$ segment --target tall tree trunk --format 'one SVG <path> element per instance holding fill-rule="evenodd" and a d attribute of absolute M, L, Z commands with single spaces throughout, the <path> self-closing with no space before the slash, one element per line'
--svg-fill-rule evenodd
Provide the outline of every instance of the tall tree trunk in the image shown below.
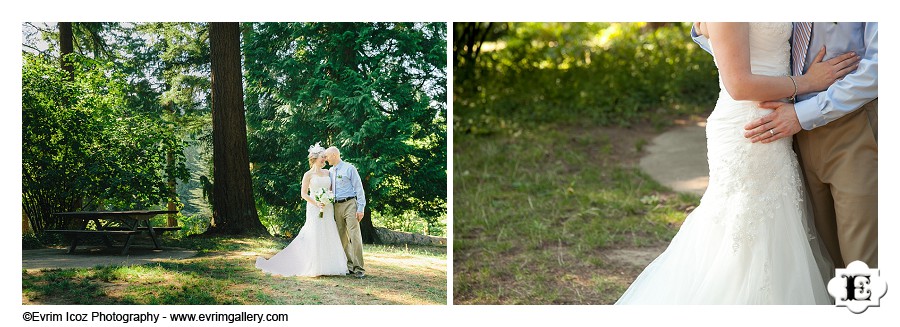
<path fill-rule="evenodd" d="M 177 196 L 176 183 L 175 176 L 169 175 L 167 182 L 168 189 L 170 193 L 169 198 L 167 202 L 167 210 L 172 211 L 176 211 L 177 207 L 175 201 L 175 197 Z M 166 158 L 167 160 L 167 165 L 170 170 L 174 170 L 174 155 L 172 150 L 167 150 Z M 176 214 L 172 213 L 169 213 L 167 219 L 167 227 L 173 227 L 177 226 Z"/>
<path fill-rule="evenodd" d="M 32 230 L 30 226 L 28 216 L 25 210 L 23 210 L 22 213 L 22 230 L 23 234 L 27 234 L 32 232 Z"/>
<path fill-rule="evenodd" d="M 70 79 L 74 81 L 74 68 L 71 62 L 66 60 L 67 55 L 74 52 L 73 42 L 74 38 L 71 22 L 58 22 L 59 35 L 61 68 L 68 73 Z"/>
<path fill-rule="evenodd" d="M 172 211 L 177 210 L 175 199 L 177 195 L 176 184 L 177 182 L 174 174 L 169 173 L 167 183 L 170 194 L 167 204 L 167 210 Z M 167 168 L 169 172 L 174 172 L 176 168 L 174 167 L 175 163 L 173 150 L 171 148 L 166 151 Z M 174 125 L 175 116 L 173 103 L 169 102 L 167 105 L 167 113 L 173 122 L 171 133 L 175 134 Z M 170 213 L 167 218 L 167 227 L 173 227 L 177 226 L 176 214 Z"/>
<path fill-rule="evenodd" d="M 74 52 L 74 36 L 72 26 L 73 22 L 58 22 L 60 49 L 60 61 L 61 69 L 67 72 L 68 78 L 69 81 L 74 82 L 74 67 L 70 57 L 68 56 Z M 84 199 L 79 195 L 76 200 L 72 203 L 72 210 L 82 210 Z M 63 105 L 68 106 L 73 103 L 73 99 L 68 94 L 62 98 Z"/>
<path fill-rule="evenodd" d="M 487 23 L 487 25 L 482 25 L 483 23 L 474 22 L 472 23 L 454 23 L 460 25 L 462 32 L 454 43 L 454 68 L 465 68 L 464 72 L 469 75 L 463 75 L 469 77 L 473 68 L 476 60 L 480 53 L 483 43 L 493 27 L 493 23 Z"/>
<path fill-rule="evenodd" d="M 209 23 L 212 91 L 211 95 L 213 130 L 213 195 L 214 199 L 212 224 L 207 233 L 222 234 L 269 235 L 259 220 L 254 201 L 249 166 L 246 125 L 243 100 L 239 23 Z"/>
<path fill-rule="evenodd" d="M 370 207 L 367 202 L 367 205 L 364 211 L 364 216 L 360 223 L 360 230 L 362 238 L 364 244 L 378 244 L 382 242 L 373 224 L 371 217 L 371 212 Z M 373 193 L 369 191 L 368 184 L 369 186 L 369 176 L 363 179 L 363 187 L 368 203 L 372 198 Z"/>

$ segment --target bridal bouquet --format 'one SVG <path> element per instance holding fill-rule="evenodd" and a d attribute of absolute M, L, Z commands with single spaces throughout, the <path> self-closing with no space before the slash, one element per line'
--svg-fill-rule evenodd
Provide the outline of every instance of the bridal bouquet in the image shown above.
<path fill-rule="evenodd" d="M 319 188 L 321 189 L 316 190 L 313 195 L 316 201 L 324 203 L 334 203 L 334 193 L 331 191 L 323 188 Z M 319 218 L 324 218 L 324 209 L 320 207 Z"/>

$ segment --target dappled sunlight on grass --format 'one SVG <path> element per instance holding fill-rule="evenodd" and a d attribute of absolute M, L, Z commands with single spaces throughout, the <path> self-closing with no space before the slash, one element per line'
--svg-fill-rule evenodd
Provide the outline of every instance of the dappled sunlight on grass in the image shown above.
<path fill-rule="evenodd" d="M 394 292 L 380 291 L 375 291 L 373 292 L 369 292 L 366 294 L 370 294 L 375 297 L 376 297 L 382 301 L 389 303 L 410 305 L 417 304 L 422 304 L 422 298 L 415 298 Z"/>
<path fill-rule="evenodd" d="M 274 283 L 281 286 L 269 288 L 278 291 L 269 293 L 275 298 L 286 298 L 289 303 L 352 304 L 442 304 L 440 297 L 446 302 L 446 261 L 438 258 L 401 254 L 374 254 L 364 253 L 368 277 L 361 279 L 344 276 L 296 277 L 270 276 Z"/>
<path fill-rule="evenodd" d="M 23 271 L 23 304 L 442 304 L 446 303 L 446 249 L 432 249 L 422 247 L 371 246 L 372 252 L 365 252 L 368 277 L 362 280 L 347 276 L 287 277 L 269 275 L 254 268 L 255 256 L 261 253 L 275 253 L 288 243 L 260 238 L 232 239 L 218 238 L 196 238 L 180 245 L 209 246 L 196 257 L 144 265 L 98 267 L 87 269 L 59 269 L 39 271 Z"/>

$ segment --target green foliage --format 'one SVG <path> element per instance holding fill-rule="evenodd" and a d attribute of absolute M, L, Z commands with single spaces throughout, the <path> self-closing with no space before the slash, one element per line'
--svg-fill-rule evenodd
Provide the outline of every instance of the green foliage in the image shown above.
<path fill-rule="evenodd" d="M 416 216 L 414 212 L 407 211 L 400 215 L 386 215 L 376 212 L 372 214 L 372 219 L 375 226 L 383 227 L 392 230 L 426 235 L 447 237 L 446 215 L 436 219 L 429 220 Z M 386 210 L 392 212 L 395 210 Z"/>
<path fill-rule="evenodd" d="M 32 249 L 36 249 L 43 248 L 43 242 L 40 241 L 34 233 L 22 233 L 22 250 Z"/>
<path fill-rule="evenodd" d="M 83 56 L 95 59 L 107 59 L 115 55 L 109 41 L 114 35 L 110 32 L 121 27 L 120 23 L 110 22 L 71 22 L 74 51 Z M 60 34 L 56 28 L 56 23 L 51 24 L 43 23 L 44 27 L 55 27 L 52 29 L 42 29 L 33 23 L 22 24 L 39 30 L 39 35 L 31 35 L 30 39 L 31 43 L 38 42 L 46 44 L 48 48 L 40 54 L 50 56 L 59 57 L 60 39 Z M 37 50 L 32 43 L 31 48 Z"/>
<path fill-rule="evenodd" d="M 173 155 L 184 156 L 190 176 L 176 185 L 176 191 L 182 204 L 181 213 L 190 216 L 206 216 L 207 222 L 211 217 L 211 210 L 208 202 L 203 195 L 203 179 L 211 175 L 211 122 L 209 100 L 210 87 L 209 70 L 210 63 L 207 26 L 202 23 L 179 22 L 116 24 L 114 49 L 119 53 L 115 60 L 116 70 L 128 77 L 127 91 L 130 107 L 134 110 L 158 116 L 165 122 L 172 132 L 185 142 L 184 151 L 172 151 Z"/>
<path fill-rule="evenodd" d="M 304 203 L 299 195 L 300 177 L 308 168 L 305 158 L 307 146 L 317 141 L 341 147 L 344 159 L 356 165 L 362 174 L 373 214 L 427 220 L 431 230 L 442 232 L 446 217 L 446 24 L 407 23 L 311 24 L 247 24 L 242 27 L 249 143 L 257 206 L 264 224 L 277 235 L 294 235 L 304 223 Z M 209 58 L 208 32 L 206 23 L 163 23 L 73 23 L 76 53 L 94 56 L 92 68 L 81 69 L 105 76 L 81 86 L 78 92 L 97 93 L 104 89 L 110 104 L 100 108 L 93 104 L 80 120 L 91 120 L 87 125 L 74 120 L 70 133 L 96 146 L 74 156 L 64 157 L 62 147 L 75 146 L 76 139 L 66 134 L 46 147 L 57 147 L 55 160 L 66 163 L 58 176 L 46 176 L 47 180 L 66 180 L 56 191 L 22 195 L 35 197 L 31 203 L 65 203 L 45 208 L 35 219 L 56 211 L 96 208 L 102 197 L 104 207 L 132 208 L 160 204 L 157 196 L 141 193 L 148 187 L 160 188 L 166 177 L 178 177 L 176 188 L 180 213 L 181 237 L 205 229 L 211 215 L 209 198 L 206 193 L 212 187 Z M 164 170 L 153 183 L 132 179 L 137 184 L 108 191 L 101 197 L 83 195 L 84 190 L 65 191 L 87 183 L 66 179 L 81 169 L 76 163 L 87 157 L 108 163 L 114 154 L 124 159 L 111 166 L 126 171 Z M 47 116 L 73 94 L 48 92 L 69 87 L 59 79 L 39 85 L 23 76 L 23 105 L 28 92 L 49 98 L 31 101 L 44 104 L 44 113 L 33 112 L 35 116 Z M 52 47 L 43 54 L 53 55 L 59 36 L 51 29 L 39 30 L 40 37 Z M 118 185 L 131 180 L 123 171 L 102 177 L 116 179 Z M 140 155 L 154 156 L 153 163 L 125 161 Z M 61 124 L 73 118 L 66 116 L 53 119 Z M 118 195 L 135 196 L 139 199 L 117 199 Z M 40 46 L 26 39 L 28 49 Z M 98 150 L 101 145 L 122 150 Z M 103 188 L 93 184 L 91 191 L 101 192 Z M 92 127 L 78 132 L 73 126 Z M 122 117 L 120 121 L 110 122 L 108 117 Z M 168 135 L 164 139 L 152 135 Z"/>
<path fill-rule="evenodd" d="M 271 235 L 291 238 L 296 237 L 306 221 L 306 213 L 305 206 L 294 210 L 279 206 L 273 206 L 269 205 L 257 197 L 257 208 L 260 220 Z"/>
<path fill-rule="evenodd" d="M 340 147 L 343 159 L 357 167 L 363 180 L 370 210 L 386 215 L 399 215 L 409 211 L 433 223 L 446 212 L 446 25 L 441 23 L 256 23 L 244 25 L 243 50 L 245 56 L 246 98 L 250 158 L 253 163 L 254 192 L 262 201 L 260 208 L 274 216 L 302 212 L 305 204 L 300 195 L 302 174 L 309 169 L 306 158 L 308 147 L 316 142 Z M 272 223 L 280 218 L 264 218 Z"/>
<path fill-rule="evenodd" d="M 209 217 L 204 215 L 187 215 L 181 214 L 185 211 L 182 211 L 175 216 L 178 226 L 182 228 L 178 231 L 168 232 L 164 235 L 175 238 L 181 238 L 204 233 L 209 226 Z M 166 226 L 168 215 L 159 215 L 151 219 L 151 224 L 154 226 Z"/>
<path fill-rule="evenodd" d="M 124 56 L 131 60 L 124 60 L 119 63 L 123 71 L 130 72 L 129 76 L 134 76 L 143 92 L 153 92 L 151 97 L 144 99 L 147 108 L 157 112 L 162 111 L 162 107 L 172 111 L 182 120 L 188 120 L 200 114 L 208 114 L 210 85 L 209 74 L 210 67 L 209 56 L 208 31 L 206 25 L 201 23 L 139 23 L 126 30 L 122 41 Z"/>
<path fill-rule="evenodd" d="M 185 178 L 187 173 L 181 156 L 175 156 L 173 165 L 166 165 L 166 149 L 180 150 L 183 145 L 157 117 L 130 110 L 125 91 L 125 78 L 111 69 L 111 65 L 76 56 L 69 57 L 75 64 L 76 75 L 73 82 L 48 58 L 23 53 L 23 92 L 22 99 L 23 139 L 22 160 L 23 206 L 35 231 L 39 233 L 46 229 L 60 227 L 62 222 L 51 220 L 51 212 L 79 210 L 86 208 L 122 208 L 133 209 L 153 207 L 174 196 L 166 187 L 167 177 Z"/>
<path fill-rule="evenodd" d="M 711 56 L 696 45 L 689 37 L 690 24 L 675 24 L 648 31 L 642 23 L 509 23 L 509 29 L 506 35 L 486 44 L 474 67 L 457 68 L 468 70 L 473 73 L 457 75 L 454 85 L 454 127 L 459 131 L 479 134 L 503 130 L 499 123 L 508 120 L 519 122 L 558 122 L 591 125 L 615 125 L 626 126 L 639 121 L 652 120 L 656 117 L 697 113 L 712 106 L 718 91 L 716 70 Z"/>

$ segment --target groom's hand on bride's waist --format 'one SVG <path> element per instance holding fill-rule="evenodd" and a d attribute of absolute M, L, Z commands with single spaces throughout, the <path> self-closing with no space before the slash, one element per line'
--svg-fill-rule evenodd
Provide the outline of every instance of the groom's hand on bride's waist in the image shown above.
<path fill-rule="evenodd" d="M 751 139 L 751 142 L 755 143 L 759 142 L 764 143 L 770 143 L 786 137 L 790 137 L 797 133 L 802 129 L 796 114 L 793 104 L 775 101 L 767 101 L 759 104 L 759 108 L 770 109 L 775 109 L 772 113 L 746 124 L 744 136 Z"/>

